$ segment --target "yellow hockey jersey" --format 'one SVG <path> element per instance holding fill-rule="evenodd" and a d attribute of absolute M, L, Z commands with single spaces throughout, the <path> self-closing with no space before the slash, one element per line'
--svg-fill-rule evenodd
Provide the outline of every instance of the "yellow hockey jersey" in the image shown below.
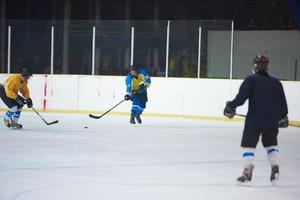
<path fill-rule="evenodd" d="M 132 93 L 130 92 L 135 91 L 139 89 L 139 85 L 140 83 L 144 83 L 146 87 L 149 87 L 149 84 L 145 83 L 145 79 L 144 75 L 140 74 L 139 73 L 137 78 L 134 77 L 129 73 L 126 78 L 126 89 L 127 93 Z"/>
<path fill-rule="evenodd" d="M 21 75 L 22 74 L 13 74 L 8 77 L 3 84 L 7 97 L 14 99 L 16 99 L 18 94 L 19 91 L 27 101 L 28 98 L 30 98 L 30 93 L 27 85 L 28 83 L 28 81 L 24 80 Z"/>

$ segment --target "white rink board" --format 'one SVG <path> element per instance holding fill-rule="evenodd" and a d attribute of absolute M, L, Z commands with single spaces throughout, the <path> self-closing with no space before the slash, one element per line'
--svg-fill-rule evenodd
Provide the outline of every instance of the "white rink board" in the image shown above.
<path fill-rule="evenodd" d="M 181 115 L 212 116 L 222 116 L 223 109 L 226 101 L 234 98 L 238 90 L 242 80 L 206 79 L 174 78 L 163 78 L 153 77 L 151 86 L 148 91 L 149 100 L 145 113 Z M 75 75 L 48 75 L 47 80 L 47 109 L 60 110 L 76 110 L 81 111 L 85 110 L 98 111 L 104 111 L 111 107 L 123 99 L 125 92 L 125 76 L 97 76 Z M 289 118 L 293 120 L 300 120 L 300 82 L 286 81 L 282 81 L 287 98 L 289 109 Z M 34 104 L 37 109 L 42 109 L 45 83 L 45 75 L 34 75 L 29 84 Z M 129 102 L 125 102 L 115 109 L 116 112 L 128 112 L 130 108 Z M 246 114 L 247 110 L 247 103 L 243 106 L 238 108 L 238 112 Z M 0 74 L 0 82 L 3 82 L 7 76 L 6 74 Z M 1 101 L 0 108 L 5 108 Z"/>

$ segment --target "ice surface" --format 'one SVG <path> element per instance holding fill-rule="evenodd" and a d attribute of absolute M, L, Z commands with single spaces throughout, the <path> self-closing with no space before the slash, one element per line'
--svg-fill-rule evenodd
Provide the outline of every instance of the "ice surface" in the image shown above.
<path fill-rule="evenodd" d="M 130 125 L 128 116 L 106 116 L 99 120 L 90 119 L 87 115 L 55 114 L 42 114 L 49 121 L 58 119 L 61 123 L 47 127 L 34 113 L 24 113 L 20 122 L 24 125 L 24 130 L 9 130 L 0 122 L 0 200 L 118 200 L 197 200 L 201 199 L 210 200 L 230 199 L 255 200 L 300 200 L 300 129 L 294 128 L 282 129 L 279 136 L 281 156 L 281 175 L 279 184 L 273 188 L 269 181 L 270 168 L 266 160 L 266 154 L 260 142 L 257 152 L 256 165 L 252 186 L 248 187 L 237 186 L 235 180 L 242 170 L 240 140 L 243 127 L 242 122 L 225 122 L 205 121 L 176 118 L 160 118 L 144 117 L 143 125 Z M 88 129 L 83 128 L 88 125 Z"/>

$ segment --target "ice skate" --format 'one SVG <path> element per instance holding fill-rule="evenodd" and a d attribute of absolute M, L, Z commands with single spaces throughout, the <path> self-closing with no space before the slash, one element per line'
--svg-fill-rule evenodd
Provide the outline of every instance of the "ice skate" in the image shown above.
<path fill-rule="evenodd" d="M 132 124 L 136 124 L 135 120 L 135 116 L 132 114 L 130 118 L 130 123 Z"/>
<path fill-rule="evenodd" d="M 137 122 L 140 124 L 142 123 L 142 121 L 140 117 L 140 115 L 139 113 L 136 117 Z"/>
<path fill-rule="evenodd" d="M 17 123 L 17 122 L 12 121 L 10 125 L 11 125 L 11 128 L 16 129 L 21 129 L 24 127 L 22 125 Z"/>
<path fill-rule="evenodd" d="M 272 165 L 271 168 L 271 173 L 270 180 L 273 185 L 275 185 L 279 180 L 279 166 L 277 165 Z"/>
<path fill-rule="evenodd" d="M 245 168 L 242 174 L 242 176 L 238 177 L 237 180 L 238 184 L 246 184 L 250 182 L 251 182 L 252 178 L 252 175 L 254 167 L 252 164 L 250 167 Z"/>
<path fill-rule="evenodd" d="M 11 126 L 11 120 L 8 118 L 4 117 L 4 122 L 6 126 L 6 127 L 10 128 Z"/>

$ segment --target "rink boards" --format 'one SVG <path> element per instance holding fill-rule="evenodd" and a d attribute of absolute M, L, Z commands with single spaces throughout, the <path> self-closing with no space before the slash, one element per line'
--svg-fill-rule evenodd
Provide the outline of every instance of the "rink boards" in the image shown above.
<path fill-rule="evenodd" d="M 234 98 L 238 90 L 242 80 L 215 79 L 172 78 L 153 77 L 151 86 L 148 91 L 149 101 L 145 113 L 146 115 L 174 117 L 181 116 L 191 118 L 223 119 L 223 110 L 226 101 Z M 125 77 L 121 76 L 99 76 L 77 75 L 34 75 L 29 84 L 33 101 L 34 99 L 35 108 L 40 110 L 60 112 L 91 112 L 98 113 L 107 110 L 115 104 L 122 100 L 125 93 Z M 285 91 L 289 108 L 289 119 L 296 121 L 300 121 L 300 82 L 288 81 L 282 81 Z M 114 110 L 115 113 L 128 113 L 130 106 L 130 102 L 125 102 Z M 238 108 L 237 112 L 243 114 L 247 113 L 247 103 L 243 106 Z M 0 82 L 3 82 L 8 74 L 0 74 Z M 1 101 L 0 109 L 5 108 Z"/>

